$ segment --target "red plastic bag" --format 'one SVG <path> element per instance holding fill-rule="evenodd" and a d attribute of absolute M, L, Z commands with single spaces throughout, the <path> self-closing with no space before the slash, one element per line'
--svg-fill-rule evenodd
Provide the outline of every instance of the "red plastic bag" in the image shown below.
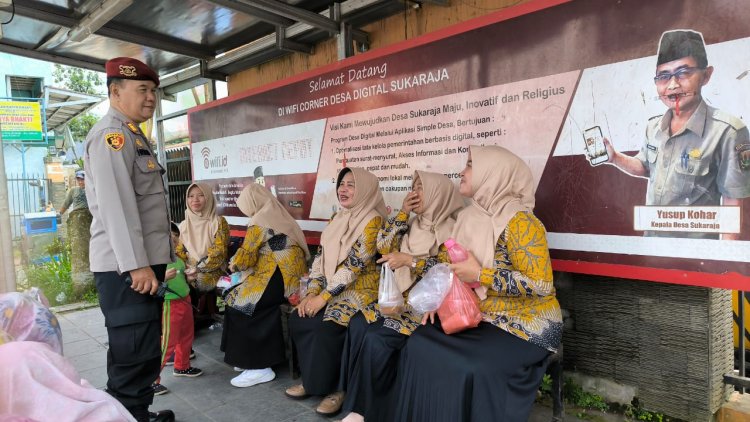
<path fill-rule="evenodd" d="M 452 283 L 447 295 L 440 306 L 437 311 L 443 329 L 446 334 L 453 334 L 471 328 L 477 327 L 482 320 L 482 316 L 478 304 L 478 298 L 467 284 L 462 282 L 455 277 L 453 277 Z"/>

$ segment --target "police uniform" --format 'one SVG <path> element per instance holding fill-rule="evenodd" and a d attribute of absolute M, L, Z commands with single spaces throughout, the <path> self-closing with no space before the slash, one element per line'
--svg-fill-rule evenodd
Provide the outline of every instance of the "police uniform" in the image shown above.
<path fill-rule="evenodd" d="M 670 135 L 671 109 L 666 114 L 649 119 L 646 131 L 646 141 L 636 156 L 647 170 L 649 178 L 646 205 L 681 206 L 720 206 L 722 196 L 739 199 L 750 196 L 750 170 L 743 166 L 741 152 L 750 147 L 747 127 L 739 119 L 708 105 L 702 101 L 683 129 L 674 135 Z M 672 232 L 648 232 L 648 235 L 676 237 L 718 238 L 718 234 L 681 232 L 678 237 Z"/>
<path fill-rule="evenodd" d="M 162 177 L 163 169 L 157 161 L 149 143 L 137 125 L 113 107 L 90 131 L 87 137 L 84 157 L 87 174 L 86 193 L 92 217 L 90 248 L 90 267 L 94 275 L 109 338 L 109 347 L 107 359 L 108 391 L 137 417 L 136 411 L 142 415 L 153 400 L 152 384 L 160 373 L 160 348 L 161 320 L 160 303 L 153 295 L 136 293 L 127 282 L 131 270 L 151 266 L 158 280 L 163 282 L 166 264 L 175 261 L 170 238 L 170 222 Z M 106 66 L 108 78 L 152 80 L 158 85 L 158 76 L 144 64 L 134 59 L 120 58 L 108 61 Z"/>

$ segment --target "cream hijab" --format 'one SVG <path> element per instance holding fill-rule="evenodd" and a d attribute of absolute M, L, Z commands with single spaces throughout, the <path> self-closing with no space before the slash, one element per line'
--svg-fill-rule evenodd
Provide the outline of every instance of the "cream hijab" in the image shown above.
<path fill-rule="evenodd" d="M 421 180 L 423 188 L 423 201 L 425 208 L 423 213 L 412 218 L 409 225 L 409 229 L 402 239 L 400 251 L 419 258 L 437 255 L 440 245 L 446 241 L 451 235 L 454 227 L 456 213 L 465 205 L 455 186 L 448 177 L 441 174 L 422 171 L 415 171 L 415 176 Z M 395 270 L 397 284 L 402 293 L 414 283 L 415 278 L 408 267 L 402 267 Z"/>
<path fill-rule="evenodd" d="M 532 211 L 535 203 L 533 178 L 529 166 L 517 156 L 505 148 L 497 146 L 471 146 L 472 170 L 471 182 L 472 198 L 470 205 L 459 213 L 453 232 L 453 236 L 457 242 L 472 252 L 484 268 L 494 268 L 495 245 L 511 218 L 519 211 Z"/>
<path fill-rule="evenodd" d="M 190 257 L 197 261 L 207 256 L 207 251 L 210 246 L 219 227 L 219 218 L 216 214 L 216 208 L 215 201 L 211 187 L 207 184 L 203 183 L 193 183 L 189 187 L 186 193 L 186 205 L 189 201 L 188 196 L 191 190 L 196 187 L 202 192 L 206 200 L 203 210 L 199 213 L 193 212 L 187 204 L 185 214 L 185 218 L 179 226 L 180 232 L 180 239 L 187 250 Z"/>
<path fill-rule="evenodd" d="M 378 177 L 362 168 L 348 167 L 340 171 L 336 182 L 337 189 L 344 175 L 349 171 L 353 172 L 355 184 L 355 191 L 352 207 L 348 209 L 342 208 L 333 218 L 321 235 L 321 246 L 323 247 L 322 264 L 324 274 L 329 281 L 335 273 L 337 266 L 345 260 L 351 248 L 363 232 L 367 224 L 374 218 L 378 216 L 384 217 L 388 214 L 382 194 L 380 190 Z"/>
<path fill-rule="evenodd" d="M 296 221 L 271 193 L 268 189 L 256 183 L 252 183 L 244 187 L 244 188 L 235 202 L 242 213 L 251 218 L 250 224 L 271 229 L 277 234 L 284 234 L 305 252 L 305 257 L 309 259 L 310 255 L 303 232 Z"/>

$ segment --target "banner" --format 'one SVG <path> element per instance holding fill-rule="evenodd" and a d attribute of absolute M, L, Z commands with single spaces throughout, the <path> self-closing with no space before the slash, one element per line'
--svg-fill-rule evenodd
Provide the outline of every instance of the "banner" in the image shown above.
<path fill-rule="evenodd" d="M 470 145 L 502 145 L 529 163 L 537 188 L 535 213 L 546 225 L 554 267 L 558 270 L 705 286 L 748 289 L 750 278 L 750 204 L 750 142 L 743 118 L 750 110 L 750 77 L 745 78 L 750 57 L 750 27 L 743 24 L 750 15 L 737 0 L 694 1 L 670 0 L 656 5 L 649 1 L 539 0 L 516 6 L 393 46 L 368 53 L 246 93 L 189 110 L 194 178 L 214 184 L 220 211 L 238 230 L 248 223 L 233 203 L 246 183 L 264 183 L 313 238 L 337 208 L 334 178 L 344 165 L 364 167 L 379 177 L 385 200 L 393 212 L 399 208 L 417 170 L 440 172 L 457 181 L 465 165 Z M 684 62 L 673 47 L 679 39 L 705 51 L 708 63 Z M 666 20 L 660 10 L 680 10 Z M 709 22 L 729 22 L 717 27 Z"/>
<path fill-rule="evenodd" d="M 39 142 L 43 141 L 42 126 L 40 106 L 39 102 L 0 101 L 0 126 L 2 133 L 2 138 L 3 142 Z"/>

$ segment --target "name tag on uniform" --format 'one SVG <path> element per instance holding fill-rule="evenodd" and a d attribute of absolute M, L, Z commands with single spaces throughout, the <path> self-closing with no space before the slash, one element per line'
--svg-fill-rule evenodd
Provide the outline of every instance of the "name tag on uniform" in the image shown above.
<path fill-rule="evenodd" d="M 149 150 L 139 148 L 137 151 L 138 156 L 150 156 L 152 155 Z"/>

